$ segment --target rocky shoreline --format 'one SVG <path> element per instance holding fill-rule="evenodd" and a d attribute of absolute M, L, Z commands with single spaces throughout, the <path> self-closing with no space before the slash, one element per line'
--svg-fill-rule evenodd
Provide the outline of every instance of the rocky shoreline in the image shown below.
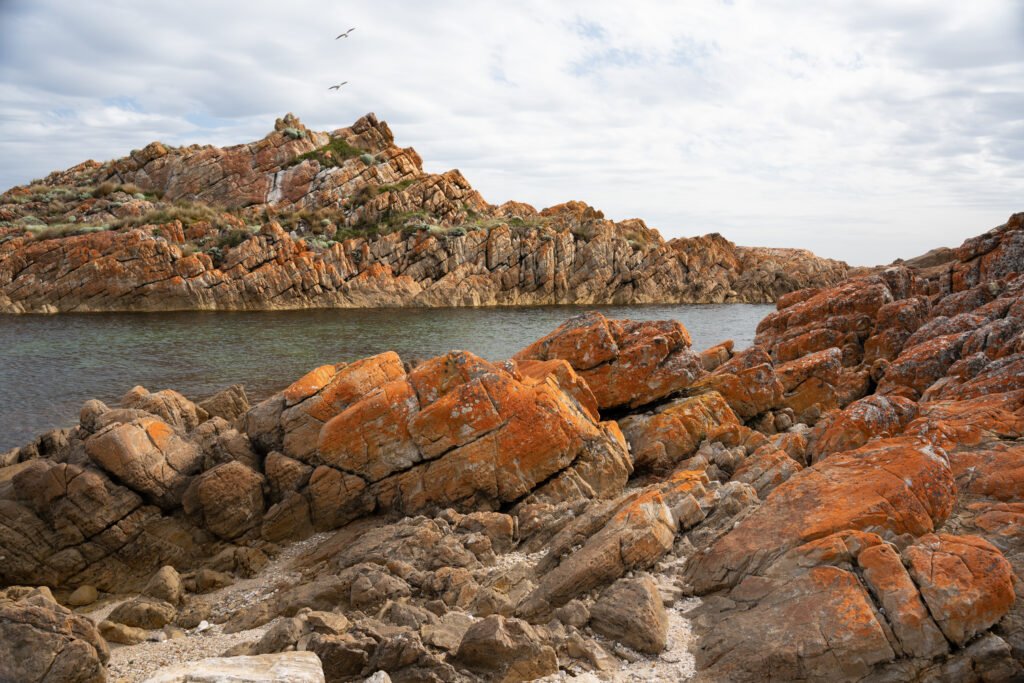
<path fill-rule="evenodd" d="M 717 234 L 667 240 L 638 218 L 615 223 L 582 202 L 569 202 L 539 211 L 524 203 L 488 204 L 460 173 L 426 174 L 416 150 L 396 146 L 388 125 L 369 114 L 351 126 L 328 133 L 312 131 L 291 115 L 278 120 L 274 131 L 258 142 L 226 148 L 192 146 L 173 149 L 156 142 L 121 159 L 101 164 L 91 161 L 0 195 L 0 313 L 472 306 L 587 304 L 770 302 L 791 291 L 834 284 L 848 275 L 848 265 L 801 250 L 740 247 Z"/>
<path fill-rule="evenodd" d="M 681 323 L 610 320 L 596 313 L 577 316 L 504 362 L 490 363 L 462 350 L 412 365 L 393 353 L 318 367 L 256 406 L 235 386 L 198 403 L 171 390 L 133 389 L 114 407 L 87 401 L 75 429 L 55 432 L 0 456 L 0 647 L 0 681 L 196 680 L 191 675 L 249 680 L 356 681 L 696 680 L 701 681 L 1013 681 L 1024 677 L 1024 603 L 1015 595 L 1024 566 L 1024 214 L 1016 213 L 1007 223 L 919 266 L 900 265 L 782 297 L 748 350 L 725 343 L 697 352 Z"/>

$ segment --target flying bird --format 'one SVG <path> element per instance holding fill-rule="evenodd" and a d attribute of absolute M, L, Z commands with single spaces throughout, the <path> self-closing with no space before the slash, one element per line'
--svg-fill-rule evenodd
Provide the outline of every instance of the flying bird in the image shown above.
<path fill-rule="evenodd" d="M 347 38 L 351 32 L 352 33 L 355 29 L 354 27 L 340 34 L 336 37 L 336 40 L 342 38 Z"/>
<path fill-rule="evenodd" d="M 348 81 L 345 81 L 338 84 L 329 87 L 329 90 L 340 90 L 340 88 L 344 85 L 348 83 Z"/>

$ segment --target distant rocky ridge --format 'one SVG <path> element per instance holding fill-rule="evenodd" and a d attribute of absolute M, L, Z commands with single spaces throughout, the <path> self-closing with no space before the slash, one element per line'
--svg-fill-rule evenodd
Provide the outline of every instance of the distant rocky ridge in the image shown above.
<path fill-rule="evenodd" d="M 115 406 L 86 401 L 76 428 L 52 432 L 0 458 L 0 680 L 101 682 L 116 658 L 144 661 L 148 639 L 177 638 L 187 647 L 221 635 L 249 634 L 213 659 L 171 668 L 159 682 L 231 669 L 258 681 L 524 681 L 585 673 L 604 681 L 643 679 L 718 681 L 1015 681 L 1024 679 L 1024 603 L 1015 591 L 1024 578 L 1024 214 L 920 268 L 896 266 L 785 296 L 759 325 L 753 347 L 736 350 L 731 342 L 696 351 L 681 322 L 611 320 L 596 312 L 574 317 L 501 363 L 460 350 L 414 364 L 389 351 L 357 362 L 321 365 L 255 406 L 236 385 L 198 403 L 170 390 L 135 388 Z M 304 539 L 311 543 L 281 571 L 280 559 Z"/>
<path fill-rule="evenodd" d="M 274 131 L 260 141 L 223 149 L 207 146 L 172 148 L 156 142 L 119 160 L 103 163 L 88 161 L 30 186 L 14 188 L 0 196 L 0 312 L 23 313 L 83 311 L 234 310 L 330 307 L 475 306 L 572 303 L 584 304 L 770 302 L 789 291 L 835 284 L 849 272 L 845 263 L 817 257 L 805 250 L 738 247 L 718 234 L 667 241 L 637 218 L 614 223 L 588 205 L 573 201 L 539 211 L 524 203 L 488 204 L 460 173 L 426 174 L 415 150 L 396 146 L 388 125 L 369 114 L 350 127 L 327 133 L 312 131 L 291 115 L 278 120 Z"/>

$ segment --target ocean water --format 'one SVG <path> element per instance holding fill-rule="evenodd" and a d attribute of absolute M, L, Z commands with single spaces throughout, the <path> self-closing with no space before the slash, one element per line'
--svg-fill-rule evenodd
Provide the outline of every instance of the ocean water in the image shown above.
<path fill-rule="evenodd" d="M 243 383 L 251 400 L 264 398 L 318 365 L 354 360 L 391 349 L 405 358 L 427 358 L 455 349 L 467 350 L 490 360 L 502 360 L 551 331 L 571 316 L 594 309 L 610 317 L 640 320 L 675 319 L 686 325 L 698 350 L 732 338 L 740 349 L 752 343 L 757 322 L 774 309 L 772 305 L 721 305 L 567 306 L 496 308 L 318 310 L 267 312 L 192 312 L 129 314 L 71 314 L 55 316 L 0 316 L 0 451 L 23 444 L 47 429 L 75 425 L 82 402 L 95 397 L 112 405 L 133 386 L 142 385 L 153 391 L 170 387 L 194 399 L 202 399 L 229 385 Z"/>

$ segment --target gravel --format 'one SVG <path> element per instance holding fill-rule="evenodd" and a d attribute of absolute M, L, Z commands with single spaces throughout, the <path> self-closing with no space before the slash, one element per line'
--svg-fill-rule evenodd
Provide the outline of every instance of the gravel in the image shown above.
<path fill-rule="evenodd" d="M 111 656 L 108 668 L 108 680 L 117 683 L 135 683 L 146 679 L 163 667 L 222 655 L 228 649 L 241 643 L 258 641 L 271 626 L 272 622 L 258 628 L 226 635 L 221 625 L 215 624 L 201 632 L 198 628 L 185 631 L 185 637 L 160 641 L 149 641 L 130 646 L 110 644 Z M 274 594 L 277 590 L 295 585 L 302 574 L 292 566 L 295 559 L 314 549 L 333 535 L 322 533 L 288 546 L 255 577 L 241 580 L 204 596 L 213 606 L 210 621 L 221 621 L 238 610 Z M 119 604 L 129 598 L 121 598 L 98 604 L 85 615 L 99 623 Z M 158 630 L 150 633 L 155 640 L 164 634 Z"/>

